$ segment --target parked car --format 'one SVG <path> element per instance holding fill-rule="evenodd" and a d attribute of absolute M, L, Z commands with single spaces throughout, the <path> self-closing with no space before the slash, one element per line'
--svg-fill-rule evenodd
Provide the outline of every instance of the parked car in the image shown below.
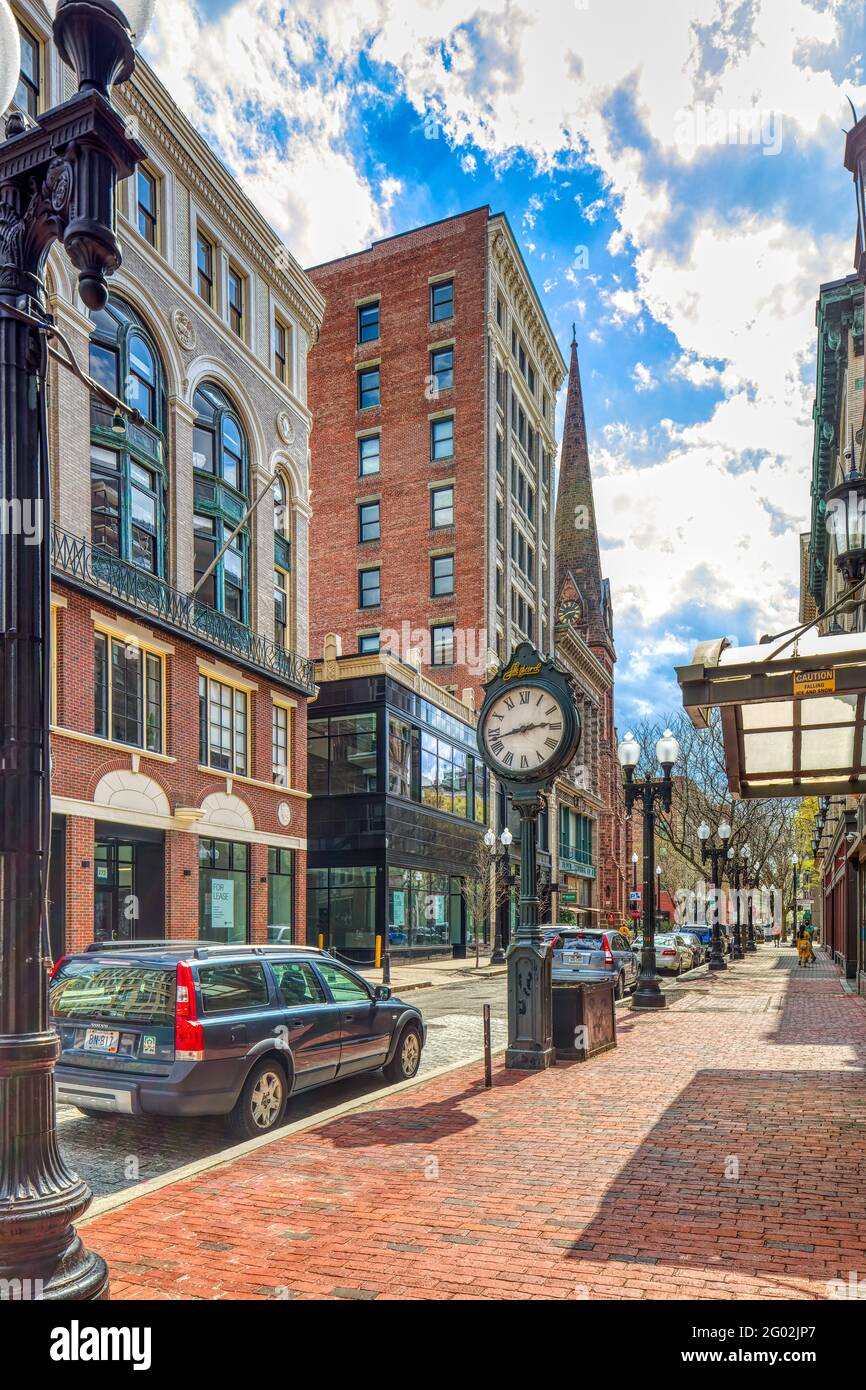
<path fill-rule="evenodd" d="M 678 976 L 685 970 L 693 968 L 695 962 L 694 955 L 694 947 L 678 934 L 660 933 L 655 935 L 656 967 L 659 972 L 667 972 Z M 631 947 L 639 962 L 643 943 L 643 938 L 636 938 Z"/>
<path fill-rule="evenodd" d="M 616 998 L 622 998 L 627 990 L 636 986 L 640 968 L 627 939 L 617 931 L 555 924 L 542 928 L 545 938 L 553 944 L 553 981 L 580 980 L 590 981 L 613 980 Z"/>
<path fill-rule="evenodd" d="M 138 943 L 97 944 L 57 962 L 50 985 L 51 1021 L 62 1042 L 56 1077 L 58 1100 L 91 1115 L 110 1113 L 186 1116 L 225 1114 L 229 1133 L 248 1139 L 278 1126 L 290 1095 L 354 1074 L 381 1068 L 392 1083 L 411 1078 L 418 1070 L 427 1032 L 420 1009 L 395 998 L 387 986 L 373 985 L 323 951 L 300 946 L 228 946 L 194 942 Z"/>
<path fill-rule="evenodd" d="M 698 934 L 690 929 L 682 929 L 675 934 L 682 937 L 693 947 L 693 966 L 697 966 L 703 963 L 707 959 L 708 953 L 708 948 Z"/>

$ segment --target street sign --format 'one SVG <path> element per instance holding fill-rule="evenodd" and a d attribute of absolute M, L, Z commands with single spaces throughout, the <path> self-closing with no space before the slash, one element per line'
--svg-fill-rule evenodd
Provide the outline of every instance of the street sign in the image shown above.
<path fill-rule="evenodd" d="M 836 689 L 836 672 L 834 667 L 811 671 L 794 671 L 793 676 L 793 695 L 806 697 L 824 693 L 833 693 Z"/>
<path fill-rule="evenodd" d="M 560 894 L 560 900 L 562 905 L 577 904 L 577 892 L 565 892 Z"/>

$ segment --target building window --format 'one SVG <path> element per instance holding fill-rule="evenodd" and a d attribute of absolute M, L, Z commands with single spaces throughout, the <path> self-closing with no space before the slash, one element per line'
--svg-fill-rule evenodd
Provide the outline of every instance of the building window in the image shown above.
<path fill-rule="evenodd" d="M 211 940 L 221 943 L 243 943 L 248 940 L 250 852 L 247 844 L 201 838 L 199 842 L 199 934 L 202 940 Z M 201 975 L 208 975 L 201 985 L 213 1001 L 219 999 L 225 1008 L 230 998 L 244 1007 L 257 1006 L 267 1001 L 267 990 L 259 966 L 226 964 L 202 967 Z M 218 1005 L 211 1003 L 210 1008 L 213 1012 Z"/>
<path fill-rule="evenodd" d="M 289 645 L 289 613 L 288 590 L 288 576 L 277 567 L 274 571 L 274 632 L 276 645 L 287 651 Z"/>
<path fill-rule="evenodd" d="M 453 457 L 454 451 L 454 416 L 450 416 L 430 421 L 431 450 L 431 459 L 435 461 Z"/>
<path fill-rule="evenodd" d="M 137 196 L 137 223 L 140 234 L 150 245 L 156 248 L 158 244 L 158 203 L 159 189 L 158 180 L 145 165 L 139 165 L 136 178 Z"/>
<path fill-rule="evenodd" d="M 268 853 L 268 941 L 279 944 L 288 944 L 294 941 L 294 890 L 295 858 L 294 851 L 281 848 L 270 847 Z M 287 991 L 287 975 L 292 977 L 291 984 L 295 983 L 294 977 L 299 973 L 310 989 L 302 996 L 304 1002 L 315 1002 L 317 982 L 311 969 L 304 962 L 288 962 L 273 968 L 281 972 L 278 981 L 284 1002 L 297 1002 L 297 995 Z"/>
<path fill-rule="evenodd" d="M 39 115 L 41 80 L 41 48 L 38 39 L 27 29 L 19 23 L 21 65 L 19 75 L 19 79 L 13 100 L 15 106 L 35 119 Z"/>
<path fill-rule="evenodd" d="M 380 436 L 379 433 L 358 438 L 358 472 L 361 477 L 378 474 L 380 470 Z"/>
<path fill-rule="evenodd" d="M 378 654 L 380 650 L 380 632 L 361 634 L 358 639 L 358 650 L 360 655 L 374 654 Z"/>
<path fill-rule="evenodd" d="M 289 731 L 290 713 L 286 706 L 274 704 L 272 716 L 272 764 L 274 784 L 283 787 L 289 787 Z"/>
<path fill-rule="evenodd" d="M 380 576 L 381 572 L 379 567 L 359 571 L 359 607 L 363 609 L 380 606 L 381 601 L 381 583 Z"/>
<path fill-rule="evenodd" d="M 378 340 L 380 333 L 380 304 L 378 300 L 376 302 L 363 305 L 358 307 L 357 316 L 357 342 L 361 343 Z"/>
<path fill-rule="evenodd" d="M 198 295 L 210 306 L 214 306 L 214 246 L 209 238 L 199 231 L 196 238 L 197 278 Z"/>
<path fill-rule="evenodd" d="M 454 595 L 454 557 L 453 553 L 451 554 L 431 557 L 431 597 L 437 597 Z"/>
<path fill-rule="evenodd" d="M 163 751 L 163 663 L 160 655 L 146 651 L 127 639 L 118 639 L 97 631 L 94 638 L 95 704 L 94 732 L 96 736 L 159 753 Z"/>
<path fill-rule="evenodd" d="M 375 542 L 380 540 L 380 501 L 378 501 L 358 505 L 358 537 L 359 543 Z"/>
<path fill-rule="evenodd" d="M 432 658 L 431 665 L 436 666 L 443 666 L 454 665 L 454 624 L 438 624 L 431 627 L 432 647 Z"/>
<path fill-rule="evenodd" d="M 497 323 L 500 328 L 504 328 L 505 316 L 505 311 L 503 301 L 500 295 L 498 293 L 496 299 L 496 315 Z"/>
<path fill-rule="evenodd" d="M 229 323 L 232 330 L 238 337 L 243 338 L 245 334 L 245 277 L 234 267 L 230 265 L 228 272 L 228 293 Z"/>
<path fill-rule="evenodd" d="M 438 322 L 452 318 L 454 313 L 454 290 L 453 279 L 434 283 L 430 289 L 430 318 L 432 322 Z"/>
<path fill-rule="evenodd" d="M 377 367 L 365 369 L 358 372 L 358 409 L 377 408 L 380 404 L 380 369 Z"/>
<path fill-rule="evenodd" d="M 337 795 L 375 792 L 377 788 L 377 750 L 376 713 L 313 719 L 308 722 L 308 770 L 309 790 L 314 795 Z"/>
<path fill-rule="evenodd" d="M 202 579 L 230 535 L 234 532 L 246 509 L 248 478 L 248 449 L 245 433 L 232 403 L 223 391 L 212 382 L 206 382 L 197 388 L 193 398 L 196 417 L 193 429 L 193 465 L 197 476 L 194 482 L 194 567 L 196 584 Z M 245 624 L 249 608 L 248 583 L 249 536 L 245 528 L 237 534 L 197 593 L 201 602 Z"/>
<path fill-rule="evenodd" d="M 450 485 L 431 489 L 431 529 L 437 529 L 452 526 L 454 522 L 454 487 Z"/>
<path fill-rule="evenodd" d="M 279 317 L 275 317 L 273 331 L 274 372 L 280 382 L 285 386 L 289 386 L 289 360 L 288 356 L 290 339 L 290 331 L 288 327 Z"/>
<path fill-rule="evenodd" d="M 202 674 L 199 678 L 199 718 L 200 740 L 199 760 L 202 766 L 242 776 L 247 775 L 248 713 L 247 692 Z"/>
<path fill-rule="evenodd" d="M 437 391 L 454 388 L 454 346 L 435 350 L 430 353 L 430 375 Z"/>
<path fill-rule="evenodd" d="M 153 574 L 163 575 L 166 522 L 167 482 L 165 455 L 165 392 L 163 367 L 147 329 L 129 304 L 112 296 L 104 309 L 91 313 L 93 328 L 90 344 L 90 374 L 98 383 L 139 411 L 145 423 L 130 423 L 120 437 L 113 429 L 113 411 L 94 396 L 91 400 L 91 537 L 94 545 Z"/>
<path fill-rule="evenodd" d="M 375 944 L 377 912 L 376 868 L 372 866 L 310 869 L 307 876 L 307 932 L 311 940 L 319 942 L 326 948 L 339 951 L 349 959 L 368 960 Z"/>

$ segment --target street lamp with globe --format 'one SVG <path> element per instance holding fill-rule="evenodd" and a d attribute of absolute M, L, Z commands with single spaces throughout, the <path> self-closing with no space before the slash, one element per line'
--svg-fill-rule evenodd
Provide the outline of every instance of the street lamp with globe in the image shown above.
<path fill-rule="evenodd" d="M 722 864 L 728 859 L 728 845 L 732 832 L 730 824 L 724 820 L 718 828 L 719 845 L 710 845 L 712 832 L 705 820 L 698 828 L 702 861 L 712 863 L 713 906 L 712 913 L 712 934 L 708 968 L 714 970 L 726 969 L 721 934 L 720 891 Z"/>
<path fill-rule="evenodd" d="M 670 730 L 666 729 L 654 748 L 656 761 L 662 772 L 661 778 L 650 774 L 641 779 L 636 779 L 635 770 L 640 761 L 642 749 L 632 733 L 628 732 L 619 745 L 618 754 L 624 777 L 626 812 L 630 815 L 634 806 L 640 803 L 643 816 L 643 922 L 640 978 L 632 1001 L 635 1008 L 660 1008 L 665 1006 L 665 997 L 661 990 L 656 964 L 655 937 L 655 837 L 656 805 L 670 810 L 672 802 L 672 770 L 679 756 L 679 744 Z"/>
<path fill-rule="evenodd" d="M 514 840 L 510 829 L 506 826 L 498 838 L 492 828 L 488 828 L 483 838 L 484 843 L 490 852 L 494 877 L 494 891 L 492 901 L 492 912 L 494 928 L 494 940 L 490 960 L 491 965 L 504 964 L 506 959 L 502 941 L 501 924 L 499 909 L 498 875 L 502 871 L 509 875 L 509 848 Z"/>

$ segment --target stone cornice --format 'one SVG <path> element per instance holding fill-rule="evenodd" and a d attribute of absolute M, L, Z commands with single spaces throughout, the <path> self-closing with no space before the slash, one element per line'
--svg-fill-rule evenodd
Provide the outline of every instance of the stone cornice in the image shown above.
<path fill-rule="evenodd" d="M 315 678 L 318 685 L 337 680 L 363 678 L 384 675 L 405 686 L 469 726 L 475 728 L 477 721 L 477 715 L 475 710 L 423 675 L 420 671 L 385 653 L 317 661 L 315 667 Z"/>
<path fill-rule="evenodd" d="M 613 689 L 613 677 L 598 660 L 584 640 L 564 624 L 556 623 L 555 628 L 555 653 L 573 673 L 585 676 L 597 687 L 600 695 Z"/>
<path fill-rule="evenodd" d="M 324 313 L 324 299 L 279 238 L 214 154 L 207 143 L 180 111 L 148 65 L 139 57 L 133 79 L 118 89 L 119 103 L 131 112 L 156 149 L 160 150 L 176 169 L 198 201 L 224 226 L 263 276 L 285 300 L 313 341 L 317 341 Z"/>

